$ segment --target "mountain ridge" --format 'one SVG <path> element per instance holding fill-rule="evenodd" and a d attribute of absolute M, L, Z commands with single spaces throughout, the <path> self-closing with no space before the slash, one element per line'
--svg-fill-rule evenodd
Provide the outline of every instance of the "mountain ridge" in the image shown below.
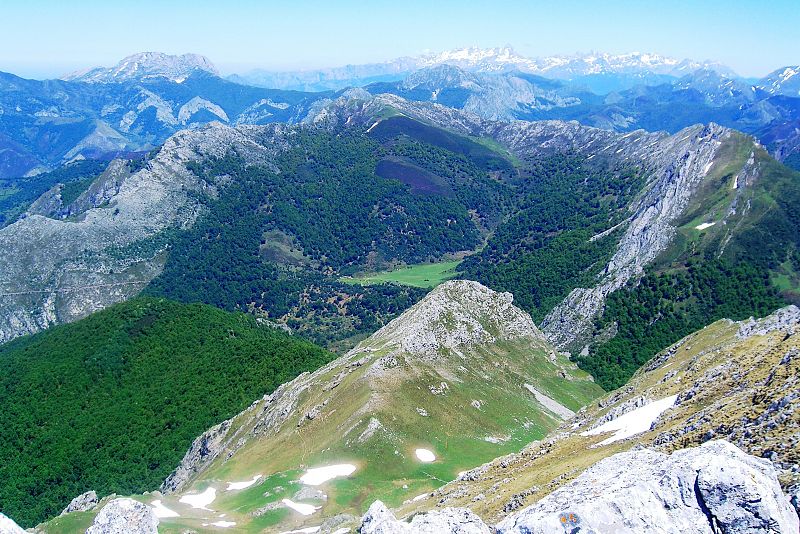
<path fill-rule="evenodd" d="M 90 83 L 117 83 L 127 81 L 141 81 L 154 78 L 164 78 L 177 83 L 183 82 L 188 76 L 197 71 L 202 71 L 219 77 L 219 72 L 210 60 L 204 56 L 191 53 L 179 55 L 171 55 L 159 52 L 141 52 L 126 57 L 121 60 L 113 67 L 95 67 L 67 74 L 59 78 L 65 81 L 70 81 Z"/>

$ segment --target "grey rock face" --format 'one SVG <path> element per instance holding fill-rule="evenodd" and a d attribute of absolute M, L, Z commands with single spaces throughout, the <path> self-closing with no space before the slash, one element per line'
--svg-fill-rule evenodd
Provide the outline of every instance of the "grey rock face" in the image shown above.
<path fill-rule="evenodd" d="M 86 511 L 94 509 L 100 501 L 95 491 L 90 490 L 74 498 L 66 508 L 62 511 L 61 515 L 78 511 Z"/>
<path fill-rule="evenodd" d="M 214 124 L 201 129 L 181 131 L 169 139 L 156 157 L 143 169 L 132 175 L 122 172 L 115 163 L 68 210 L 69 219 L 32 214 L 0 230 L 0 343 L 56 324 L 77 320 L 93 312 L 136 295 L 163 267 L 163 246 L 156 237 L 166 229 L 191 225 L 200 211 L 197 195 L 214 194 L 217 185 L 201 180 L 186 168 L 186 163 L 204 156 L 224 156 L 231 148 L 241 153 L 251 162 L 269 166 L 273 157 L 287 146 L 282 139 L 285 125 L 257 128 L 245 126 L 234 128 Z"/>
<path fill-rule="evenodd" d="M 468 509 L 460 508 L 448 508 L 433 511 L 415 516 L 410 523 L 397 520 L 393 513 L 387 509 L 381 501 L 375 501 L 362 519 L 360 530 L 361 534 L 487 534 L 491 532 L 488 526 L 476 515 Z"/>
<path fill-rule="evenodd" d="M 96 517 L 92 525 L 87 529 L 86 534 L 157 534 L 159 521 L 155 515 L 152 508 L 142 503 L 126 498 L 119 498 L 111 501 L 105 505 Z"/>
<path fill-rule="evenodd" d="M 25 534 L 25 530 L 24 530 L 11 519 L 0 512 L 0 534 Z"/>
<path fill-rule="evenodd" d="M 565 347 L 589 334 L 592 319 L 603 309 L 606 296 L 642 274 L 645 267 L 666 249 L 675 234 L 675 229 L 672 225 L 687 207 L 695 192 L 712 165 L 721 140 L 731 133 L 728 129 L 712 124 L 704 127 L 690 127 L 672 136 L 659 138 L 657 134 L 634 133 L 628 138 L 613 137 L 608 143 L 627 158 L 642 161 L 647 167 L 651 177 L 642 195 L 630 208 L 632 215 L 612 257 L 607 264 L 595 287 L 575 289 L 544 318 L 541 327 L 556 346 Z M 585 139 L 586 134 L 581 132 L 582 142 L 592 147 L 587 153 L 603 153 L 603 147 L 597 147 L 597 139 Z"/>
<path fill-rule="evenodd" d="M 751 318 L 747 321 L 741 323 L 737 336 L 740 338 L 746 338 L 755 335 L 765 335 L 771 332 L 780 330 L 790 334 L 794 333 L 800 326 L 800 308 L 794 305 L 790 305 L 779 310 L 765 318 L 758 320 Z"/>
<path fill-rule="evenodd" d="M 748 455 L 726 441 L 713 441 L 696 448 L 684 449 L 668 455 L 644 449 L 617 454 L 600 462 L 569 483 L 535 504 L 507 518 L 496 526 L 499 534 L 527 534 L 561 532 L 566 524 L 583 532 L 648 533 L 794 533 L 798 531 L 798 517 L 778 484 L 775 471 L 770 462 Z"/>

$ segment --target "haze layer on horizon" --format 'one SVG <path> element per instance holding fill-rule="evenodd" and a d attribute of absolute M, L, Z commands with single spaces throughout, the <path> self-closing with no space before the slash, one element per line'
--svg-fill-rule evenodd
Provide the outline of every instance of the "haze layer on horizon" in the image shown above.
<path fill-rule="evenodd" d="M 796 38 L 800 20 L 797 0 L 774 0 L 768 3 L 745 0 L 674 1 L 657 3 L 623 0 L 604 2 L 573 1 L 555 2 L 504 0 L 490 2 L 442 0 L 433 3 L 419 0 L 359 2 L 355 0 L 278 2 L 247 0 L 226 2 L 204 0 L 163 2 L 151 0 L 109 2 L 93 0 L 71 2 L 6 0 L 3 4 L 3 30 L 0 34 L 0 70 L 27 77 L 52 78 L 70 71 L 99 65 L 111 66 L 127 55 L 142 51 L 159 51 L 174 54 L 192 52 L 208 56 L 224 74 L 260 68 L 268 70 L 298 70 L 374 62 L 468 46 L 492 47 L 508 44 L 526 56 L 568 55 L 592 50 L 611 53 L 650 52 L 683 59 L 712 60 L 724 63 L 743 76 L 762 76 L 783 65 L 800 64 L 800 39 Z"/>

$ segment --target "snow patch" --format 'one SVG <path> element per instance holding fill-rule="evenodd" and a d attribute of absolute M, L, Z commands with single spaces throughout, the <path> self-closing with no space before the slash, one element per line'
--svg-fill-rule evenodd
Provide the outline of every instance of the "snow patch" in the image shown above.
<path fill-rule="evenodd" d="M 710 223 L 703 223 L 696 226 L 695 229 L 700 230 L 704 230 L 713 226 L 717 223 L 716 222 L 712 222 Z"/>
<path fill-rule="evenodd" d="M 351 464 L 339 464 L 335 465 L 309 469 L 305 474 L 300 477 L 300 481 L 304 484 L 313 486 L 317 486 L 338 477 L 346 477 L 351 475 L 356 470 L 356 466 Z"/>
<path fill-rule="evenodd" d="M 228 487 L 225 489 L 228 491 L 245 489 L 255 484 L 264 475 L 258 474 L 248 481 L 236 482 L 228 482 Z"/>
<path fill-rule="evenodd" d="M 415 450 L 415 454 L 418 460 L 424 463 L 435 462 L 436 458 L 435 454 L 431 451 L 427 449 L 422 448 L 418 448 Z"/>
<path fill-rule="evenodd" d="M 236 525 L 236 523 L 235 522 L 227 521 L 219 521 L 215 522 L 212 522 L 211 525 L 214 526 L 222 528 L 228 528 Z"/>
<path fill-rule="evenodd" d="M 289 499 L 283 499 L 282 503 L 286 506 L 305 516 L 310 515 L 314 513 L 321 508 L 313 505 L 302 503 L 297 503 Z"/>
<path fill-rule="evenodd" d="M 636 409 L 593 429 L 581 433 L 581 436 L 597 435 L 609 432 L 615 432 L 612 436 L 600 442 L 595 446 L 602 446 L 634 436 L 650 429 L 654 421 L 664 412 L 673 406 L 677 398 L 676 394 L 663 399 L 655 401 Z"/>
<path fill-rule="evenodd" d="M 185 495 L 180 498 L 179 502 L 186 504 L 194 508 L 208 510 L 207 506 L 211 504 L 216 499 L 216 488 L 210 487 L 200 494 L 195 494 Z"/>
<path fill-rule="evenodd" d="M 283 532 L 279 534 L 313 534 L 319 531 L 321 527 L 318 526 L 314 527 L 309 527 Z M 349 528 L 345 530 L 349 532 Z M 340 529 L 335 532 L 339 532 Z"/>
<path fill-rule="evenodd" d="M 158 519 L 165 518 L 180 517 L 180 514 L 168 508 L 159 500 L 155 500 L 151 502 L 154 513 Z"/>

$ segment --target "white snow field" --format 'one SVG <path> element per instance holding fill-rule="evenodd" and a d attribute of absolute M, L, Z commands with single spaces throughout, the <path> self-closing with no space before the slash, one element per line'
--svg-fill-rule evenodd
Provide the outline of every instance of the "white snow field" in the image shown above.
<path fill-rule="evenodd" d="M 673 406 L 677 398 L 676 394 L 663 399 L 652 402 L 636 409 L 593 429 L 581 433 L 581 436 L 596 435 L 614 431 L 613 435 L 597 444 L 596 446 L 603 446 L 621 440 L 626 439 L 635 435 L 649 430 L 653 422 L 664 412 Z"/>
<path fill-rule="evenodd" d="M 185 495 L 180 498 L 179 502 L 186 504 L 194 508 L 208 510 L 207 506 L 211 504 L 216 498 L 216 488 L 210 487 L 200 494 L 195 494 Z"/>
<path fill-rule="evenodd" d="M 303 515 L 311 515 L 321 508 L 313 505 L 302 503 L 297 503 L 289 499 L 283 499 L 282 502 L 284 505 L 294 510 Z"/>
<path fill-rule="evenodd" d="M 418 460 L 424 463 L 435 462 L 436 458 L 435 454 L 431 451 L 427 449 L 422 448 L 418 448 L 415 450 L 415 454 Z"/>
<path fill-rule="evenodd" d="M 180 514 L 168 508 L 159 500 L 155 500 L 151 502 L 154 513 L 159 519 L 164 518 L 180 517 Z"/>
<path fill-rule="evenodd" d="M 334 465 L 308 469 L 305 474 L 300 477 L 300 481 L 304 484 L 312 486 L 317 486 L 338 477 L 346 477 L 351 475 L 356 470 L 356 466 L 351 464 L 338 464 Z"/>
<path fill-rule="evenodd" d="M 228 482 L 227 491 L 245 489 L 253 485 L 261 479 L 263 475 L 259 474 L 254 476 L 251 480 L 247 481 L 237 482 Z"/>

